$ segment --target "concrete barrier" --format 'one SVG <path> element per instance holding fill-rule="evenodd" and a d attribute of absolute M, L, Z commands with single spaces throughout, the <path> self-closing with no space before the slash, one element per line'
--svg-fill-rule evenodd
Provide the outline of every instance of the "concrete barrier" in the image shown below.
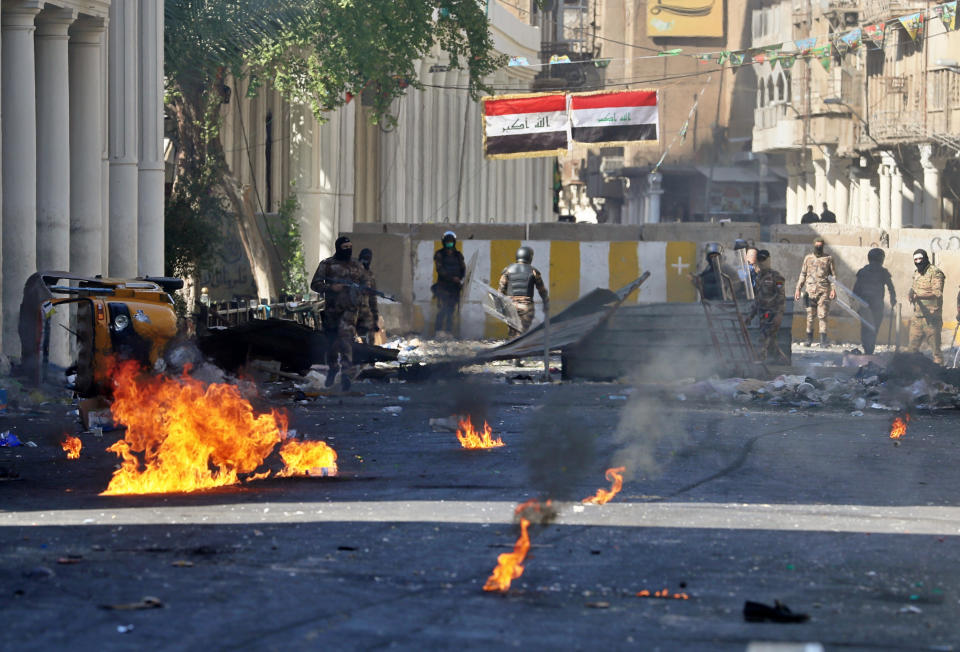
<path fill-rule="evenodd" d="M 534 265 L 541 271 L 550 292 L 554 312 L 560 310 L 596 287 L 619 288 L 649 269 L 651 277 L 627 303 L 693 302 L 698 298 L 688 276 L 703 267 L 703 246 L 710 241 L 721 241 L 725 247 L 725 264 L 733 266 L 732 240 L 751 231 L 730 231 L 723 236 L 671 241 L 595 240 L 590 238 L 609 233 L 635 232 L 636 226 L 620 232 L 619 225 L 598 225 L 615 229 L 586 229 L 583 240 L 568 239 L 574 231 L 588 225 L 553 224 L 522 226 L 488 225 L 454 225 L 467 263 L 476 254 L 475 277 L 495 287 L 502 269 L 514 261 L 516 249 L 525 244 L 535 251 Z M 432 254 L 440 247 L 439 237 L 449 225 L 412 225 L 414 233 L 398 234 L 358 231 L 351 234 L 356 252 L 365 246 L 375 250 L 373 267 L 381 288 L 402 298 L 403 304 L 384 304 L 382 310 L 391 331 L 431 333 L 435 309 L 430 287 L 436 280 Z M 757 241 L 757 246 L 771 251 L 773 267 L 785 275 L 787 296 L 792 296 L 804 256 L 812 251 L 810 231 L 806 225 L 791 225 L 789 233 L 803 233 L 802 243 Z M 462 338 L 505 337 L 507 327 L 482 312 L 481 293 L 468 288 L 460 317 Z M 913 312 L 906 300 L 913 276 L 912 248 L 887 250 L 885 265 L 890 271 L 902 307 L 901 344 L 906 347 L 908 322 Z M 957 311 L 957 289 L 960 282 L 960 250 L 934 250 L 933 261 L 947 274 L 944 302 L 944 345 L 948 347 Z M 827 252 L 834 256 L 838 279 L 852 289 L 857 271 L 866 264 L 869 246 L 829 244 L 838 238 L 827 238 Z M 831 309 L 829 332 L 831 340 L 859 344 L 860 323 L 835 304 Z M 804 312 L 798 305 L 792 326 L 795 339 L 804 339 Z M 849 225 L 816 225 L 818 230 L 836 230 L 835 236 L 854 239 Z M 878 342 L 886 345 L 896 332 L 888 327 L 889 314 L 880 326 Z M 506 233 L 512 237 L 466 238 L 462 236 L 489 233 Z M 548 239 L 525 238 L 522 234 L 528 232 L 561 237 Z M 862 229 L 856 241 L 867 240 L 874 233 Z M 538 321 L 542 314 L 539 297 L 535 297 Z M 649 227 L 672 227 L 677 225 L 643 225 L 644 236 Z M 726 225 L 697 225 L 730 228 Z M 431 238 L 417 237 L 430 232 Z M 781 233 L 776 226 L 770 233 Z"/>

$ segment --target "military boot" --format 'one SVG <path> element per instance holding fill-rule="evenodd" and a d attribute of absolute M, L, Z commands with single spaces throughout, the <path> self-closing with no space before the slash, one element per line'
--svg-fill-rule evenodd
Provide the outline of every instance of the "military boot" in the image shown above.
<path fill-rule="evenodd" d="M 821 348 L 826 348 L 828 345 L 827 335 L 822 333 L 820 335 L 820 339 L 819 344 Z"/>
<path fill-rule="evenodd" d="M 805 346 L 809 347 L 812 346 L 813 342 L 813 332 L 811 331 L 806 332 L 806 337 Z"/>
<path fill-rule="evenodd" d="M 339 366 L 331 366 L 328 370 L 327 375 L 325 381 L 325 387 L 331 387 L 334 383 L 334 381 L 339 370 Z"/>

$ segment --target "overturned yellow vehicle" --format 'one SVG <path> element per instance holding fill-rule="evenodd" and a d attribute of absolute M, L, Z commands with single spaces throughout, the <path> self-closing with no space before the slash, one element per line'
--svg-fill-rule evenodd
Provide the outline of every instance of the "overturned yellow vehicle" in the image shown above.
<path fill-rule="evenodd" d="M 183 279 L 163 277 L 125 279 L 79 276 L 57 271 L 43 271 L 31 275 L 25 285 L 18 326 L 21 345 L 23 370 L 32 381 L 43 382 L 48 365 L 51 318 L 55 312 L 76 304 L 75 322 L 70 330 L 76 339 L 76 391 L 86 396 L 109 392 L 107 377 L 110 359 L 134 359 L 150 367 L 161 357 L 167 345 L 177 335 L 177 320 L 171 293 L 183 287 Z"/>

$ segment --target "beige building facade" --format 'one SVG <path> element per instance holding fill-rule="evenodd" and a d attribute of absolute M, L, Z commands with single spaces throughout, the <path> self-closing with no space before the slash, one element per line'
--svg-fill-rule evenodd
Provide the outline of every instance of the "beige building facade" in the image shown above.
<path fill-rule="evenodd" d="M 163 123 L 163 0 L 3 0 L 0 6 L 0 35 L 2 135 L 2 227 L 0 233 L 2 260 L 2 343 L 2 353 L 15 358 L 21 354 L 16 324 L 25 280 L 38 269 L 59 270 L 85 275 L 103 274 L 124 277 L 164 274 L 163 215 L 164 206 Z M 68 363 L 67 332 L 55 327 L 51 334 L 51 360 L 61 364 Z"/>
<path fill-rule="evenodd" d="M 446 55 L 438 51 L 418 63 L 423 90 L 411 89 L 392 106 L 397 125 L 371 125 L 369 109 L 357 97 L 318 123 L 307 107 L 290 105 L 268 88 L 249 99 L 240 88 L 239 111 L 234 103 L 224 110 L 223 142 L 231 169 L 238 175 L 248 197 L 258 198 L 263 212 L 273 213 L 291 193 L 297 196 L 306 267 L 311 272 L 321 259 L 331 254 L 335 237 L 361 223 L 443 223 L 455 230 L 458 223 L 527 223 L 554 220 L 552 193 L 554 159 L 485 160 L 482 152 L 481 105 L 469 98 L 466 72 L 450 68 Z M 536 63 L 540 44 L 540 29 L 530 23 L 530 11 L 519 11 L 513 4 L 492 0 L 488 12 L 496 51 Z M 538 66 L 512 66 L 501 69 L 488 82 L 500 93 L 530 91 Z"/>
<path fill-rule="evenodd" d="M 759 65 L 753 151 L 782 158 L 787 170 L 786 223 L 798 223 L 809 205 L 819 214 L 825 202 L 839 222 L 879 228 L 888 231 L 902 227 L 953 228 L 960 226 L 960 165 L 960 68 L 955 64 L 960 47 L 960 33 L 946 30 L 942 21 L 932 15 L 933 2 L 885 3 L 850 0 L 764 2 L 753 18 L 754 48 L 784 42 L 787 49 L 795 49 L 794 41 L 815 36 L 818 46 L 830 43 L 851 30 L 882 22 L 887 24 L 882 48 L 867 40 L 844 54 L 831 56 L 828 70 L 816 59 L 798 59 L 789 71 L 780 65 Z M 927 13 L 922 35 L 915 40 L 900 24 L 897 17 L 918 11 Z M 765 22 L 760 14 L 777 16 L 775 23 Z M 775 30 L 763 30 L 773 23 Z"/>

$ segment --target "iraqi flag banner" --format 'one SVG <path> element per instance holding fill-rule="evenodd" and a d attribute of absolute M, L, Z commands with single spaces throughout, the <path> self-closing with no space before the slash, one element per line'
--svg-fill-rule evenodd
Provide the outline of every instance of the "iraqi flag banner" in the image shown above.
<path fill-rule="evenodd" d="M 656 90 L 637 90 L 639 91 L 599 92 L 570 95 L 572 138 L 574 142 L 597 144 L 617 144 L 641 141 L 657 141 L 659 137 L 658 99 Z"/>
<path fill-rule="evenodd" d="M 487 158 L 500 159 L 555 156 L 567 150 L 569 139 L 569 120 L 566 108 L 566 93 L 540 93 L 487 97 L 482 99 L 484 127 L 484 152 Z"/>

